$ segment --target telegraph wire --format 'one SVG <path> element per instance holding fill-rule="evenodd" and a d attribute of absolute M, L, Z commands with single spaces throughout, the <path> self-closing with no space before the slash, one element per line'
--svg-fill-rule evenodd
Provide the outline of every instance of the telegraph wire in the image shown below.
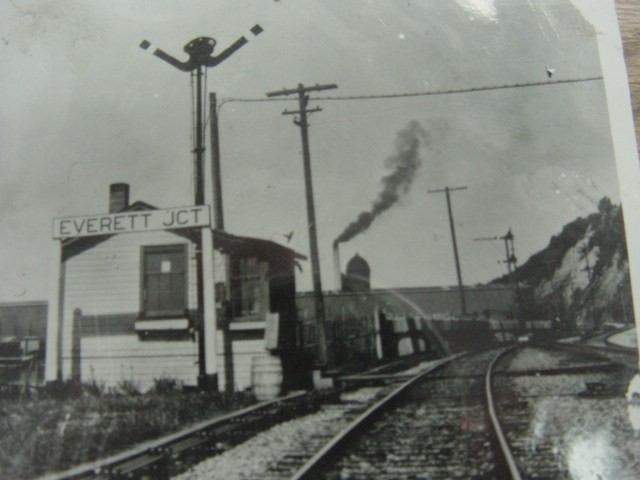
<path fill-rule="evenodd" d="M 341 96 L 335 96 L 313 97 L 309 100 L 316 101 L 349 101 L 366 100 L 389 99 L 444 95 L 470 93 L 499 90 L 538 87 L 590 82 L 603 80 L 604 76 L 597 76 L 593 77 L 578 78 L 550 81 L 520 83 L 475 87 L 463 89 L 455 89 L 413 92 Z M 218 113 L 224 104 L 233 102 L 242 103 L 277 102 L 292 101 L 292 99 L 280 98 L 224 98 L 218 106 Z"/>

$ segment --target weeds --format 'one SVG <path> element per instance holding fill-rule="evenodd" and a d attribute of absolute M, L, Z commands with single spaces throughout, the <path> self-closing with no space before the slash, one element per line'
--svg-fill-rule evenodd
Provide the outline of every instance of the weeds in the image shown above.
<path fill-rule="evenodd" d="M 122 395 L 133 396 L 137 396 L 141 394 L 139 384 L 132 380 L 124 379 L 119 382 L 115 388 L 114 393 Z"/>
<path fill-rule="evenodd" d="M 168 377 L 162 377 L 160 378 L 153 378 L 153 385 L 150 391 L 156 394 L 168 394 L 175 393 L 181 391 L 183 386 L 181 382 L 180 382 L 174 378 Z"/>
<path fill-rule="evenodd" d="M 128 448 L 137 443 L 176 431 L 198 421 L 208 419 L 251 404 L 253 400 L 249 394 L 230 393 L 181 392 L 181 383 L 171 378 L 159 378 L 154 383 L 154 389 L 142 395 L 134 382 L 122 382 L 112 391 L 106 391 L 103 385 L 92 382 L 81 384 L 77 382 L 55 382 L 43 388 L 33 400 L 0 399 L 0 478 L 25 479 L 69 468 L 77 464 L 98 459 Z"/>

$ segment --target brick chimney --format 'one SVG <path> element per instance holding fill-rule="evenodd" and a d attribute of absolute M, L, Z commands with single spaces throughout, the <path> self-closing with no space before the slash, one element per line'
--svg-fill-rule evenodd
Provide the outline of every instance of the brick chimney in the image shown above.
<path fill-rule="evenodd" d="M 110 185 L 109 200 L 109 213 L 116 213 L 121 211 L 125 209 L 129 206 L 129 184 L 125 183 L 115 183 Z"/>
<path fill-rule="evenodd" d="M 338 243 L 334 243 L 333 246 L 334 271 L 334 282 L 336 291 L 342 291 L 342 282 L 340 266 L 339 245 Z"/>

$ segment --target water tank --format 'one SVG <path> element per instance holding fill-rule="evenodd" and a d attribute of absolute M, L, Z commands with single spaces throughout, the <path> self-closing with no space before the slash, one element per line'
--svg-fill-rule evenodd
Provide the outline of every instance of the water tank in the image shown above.
<path fill-rule="evenodd" d="M 343 284 L 343 290 L 348 291 L 366 291 L 370 290 L 370 268 L 365 259 L 361 257 L 356 253 L 348 262 L 346 268 L 346 272 Z"/>

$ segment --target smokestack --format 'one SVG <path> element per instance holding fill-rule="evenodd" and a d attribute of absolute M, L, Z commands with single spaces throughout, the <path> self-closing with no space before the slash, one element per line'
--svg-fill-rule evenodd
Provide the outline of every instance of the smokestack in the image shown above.
<path fill-rule="evenodd" d="M 339 246 L 339 242 L 334 242 L 333 247 L 333 253 L 334 263 L 335 287 L 336 291 L 341 291 L 342 289 L 341 272 L 340 267 Z"/>
<path fill-rule="evenodd" d="M 126 209 L 129 205 L 129 185 L 126 183 L 115 183 L 110 185 L 109 208 L 109 213 L 117 213 Z"/>

